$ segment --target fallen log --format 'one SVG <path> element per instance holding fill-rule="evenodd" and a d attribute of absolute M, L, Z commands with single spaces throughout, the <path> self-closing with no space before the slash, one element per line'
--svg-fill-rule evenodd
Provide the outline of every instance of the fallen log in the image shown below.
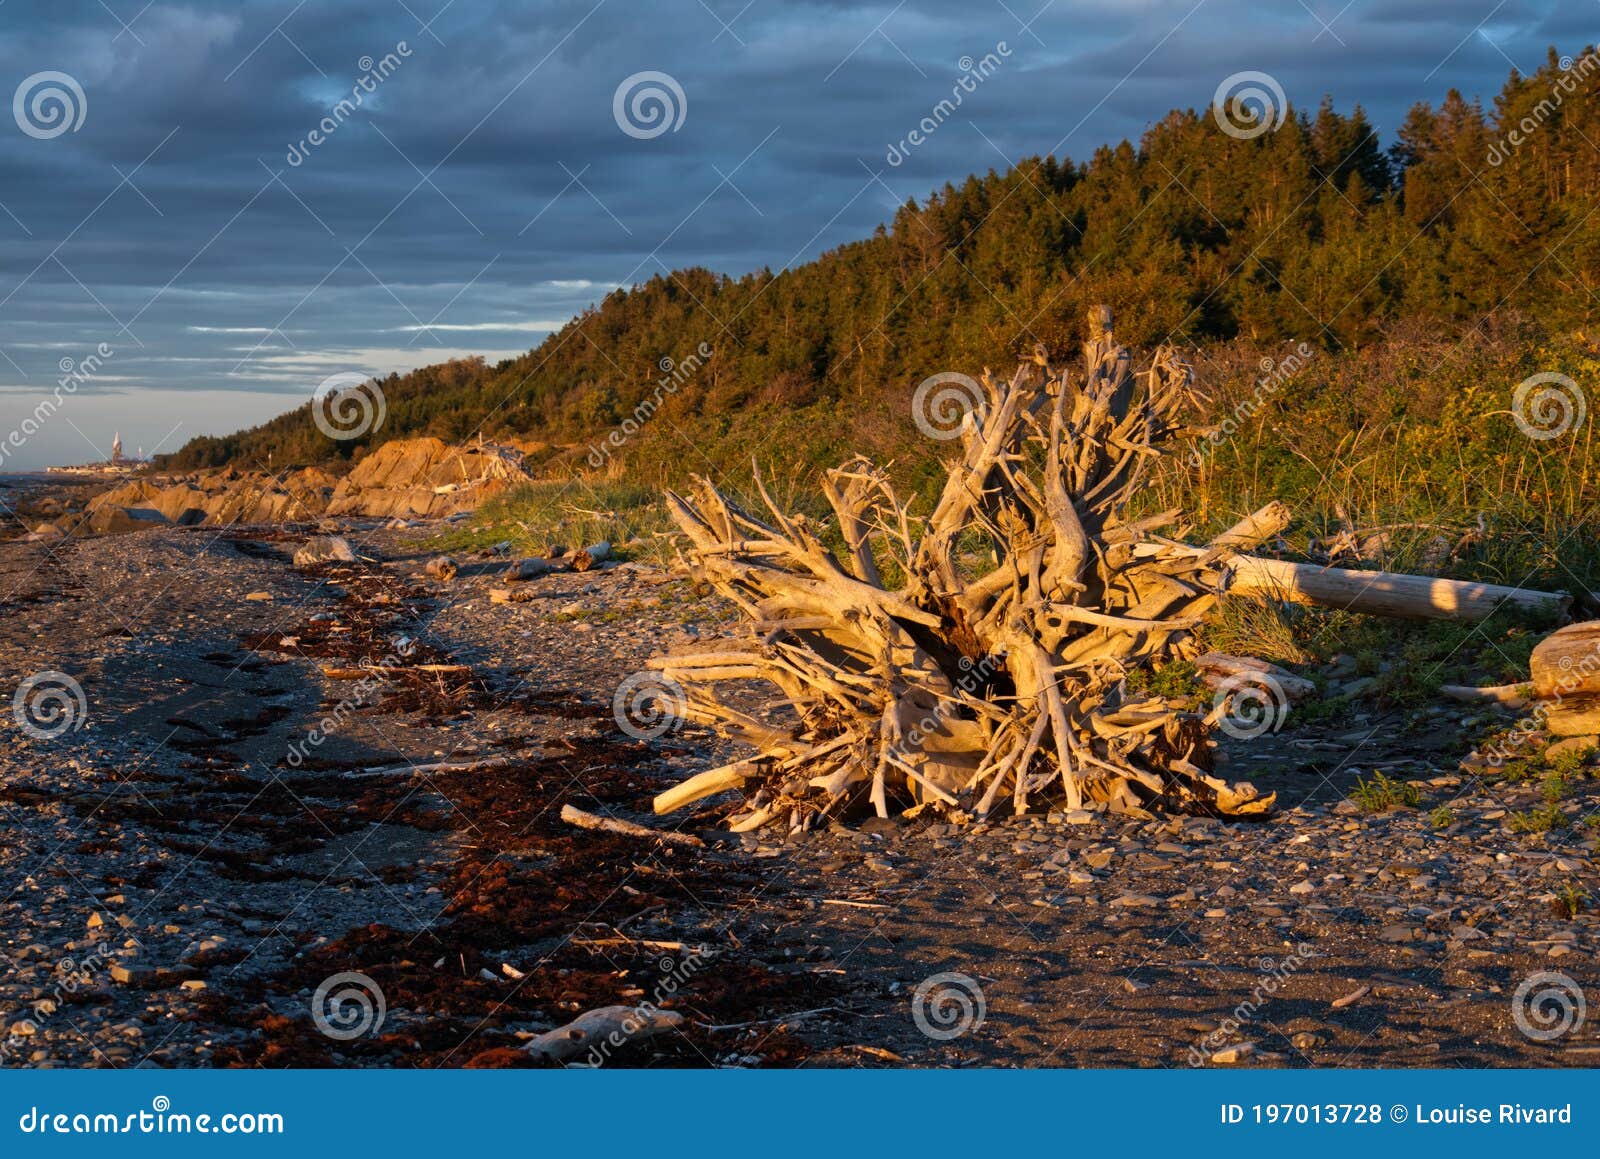
<path fill-rule="evenodd" d="M 513 562 L 501 576 L 507 582 L 522 582 L 534 579 L 557 570 L 558 566 L 545 559 L 533 557 Z"/>
<path fill-rule="evenodd" d="M 658 830 L 621 819 L 601 817 L 567 804 L 562 807 L 560 817 L 562 821 L 586 830 L 605 832 L 626 837 L 658 840 L 668 844 L 697 848 L 704 848 L 704 842 L 696 835 L 667 830 Z"/>
<path fill-rule="evenodd" d="M 1238 688 L 1242 685 L 1251 684 L 1275 687 L 1289 703 L 1298 703 L 1316 694 L 1317 690 L 1315 683 L 1268 662 L 1253 658 L 1233 656 L 1209 651 L 1197 657 L 1192 662 L 1208 686 L 1215 691 Z"/>
<path fill-rule="evenodd" d="M 575 554 L 572 561 L 573 570 L 580 572 L 587 572 L 606 560 L 610 559 L 612 552 L 612 545 L 608 542 L 600 542 L 584 548 Z"/>
<path fill-rule="evenodd" d="M 1547 732 L 1557 736 L 1587 736 L 1600 735 L 1600 697 L 1582 697 L 1540 702 L 1535 712 Z"/>
<path fill-rule="evenodd" d="M 1600 696 L 1600 621 L 1590 621 L 1566 626 L 1552 633 L 1535 647 L 1530 657 L 1530 674 L 1536 693 L 1543 698 L 1579 696 Z"/>
<path fill-rule="evenodd" d="M 1248 593 L 1274 599 L 1383 616 L 1481 620 L 1502 608 L 1514 608 L 1553 620 L 1565 616 L 1572 602 L 1569 594 L 1398 573 L 1350 570 L 1241 555 L 1233 559 L 1225 587 L 1230 594 Z"/>

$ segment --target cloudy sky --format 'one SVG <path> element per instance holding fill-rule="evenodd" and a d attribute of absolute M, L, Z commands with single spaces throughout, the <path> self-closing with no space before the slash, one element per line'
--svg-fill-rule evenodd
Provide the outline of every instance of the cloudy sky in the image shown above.
<path fill-rule="evenodd" d="M 467 352 L 494 357 L 524 350 L 613 287 L 693 263 L 732 273 L 787 266 L 867 233 L 900 203 L 975 170 L 1003 169 L 1021 156 L 1050 152 L 1080 160 L 1100 144 L 1135 137 L 1172 106 L 1204 108 L 1229 74 L 1267 72 L 1295 105 L 1363 102 L 1387 140 L 1409 104 L 1455 87 L 1490 99 L 1513 66 L 1532 71 L 1551 44 L 1570 54 L 1595 39 L 1597 0 L 884 0 L 193 0 L 0 0 L 0 97 L 14 93 L 10 117 L 0 108 L 0 443 L 61 386 L 63 370 L 104 349 L 97 372 L 3 459 L 2 471 L 93 457 L 119 428 L 129 449 L 173 449 L 190 436 L 247 426 L 304 401 L 327 375 L 397 371 Z M 973 64 L 992 54 L 998 64 L 931 138 L 888 159 Z"/>

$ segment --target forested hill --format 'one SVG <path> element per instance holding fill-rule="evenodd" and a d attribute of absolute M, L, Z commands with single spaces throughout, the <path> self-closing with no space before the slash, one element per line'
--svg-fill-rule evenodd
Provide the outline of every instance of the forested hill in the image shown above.
<path fill-rule="evenodd" d="M 611 295 L 524 356 L 491 366 L 473 360 L 434 366 L 382 381 L 388 420 L 365 444 L 334 441 L 317 432 L 306 406 L 239 435 L 194 439 L 166 462 L 173 468 L 270 461 L 277 467 L 349 456 L 380 440 L 425 433 L 456 441 L 481 433 L 583 444 L 598 440 L 651 395 L 665 400 L 653 429 L 617 452 L 645 475 L 689 465 L 685 438 L 714 459 L 737 452 L 744 433 L 780 422 L 810 433 L 805 457 L 836 458 L 849 442 L 894 447 L 894 434 L 862 430 L 863 422 L 910 430 L 904 403 L 916 383 L 934 372 L 999 366 L 1037 341 L 1061 350 L 1076 346 L 1087 305 L 1111 303 L 1124 342 L 1303 339 L 1328 347 L 1359 348 L 1402 317 L 1455 327 L 1491 312 L 1520 311 L 1559 327 L 1581 326 L 1595 317 L 1600 274 L 1600 60 L 1591 49 L 1573 61 L 1552 53 L 1536 75 L 1510 77 L 1489 110 L 1451 90 L 1439 105 L 1416 104 L 1391 143 L 1379 140 L 1361 108 L 1293 110 L 1279 129 L 1245 140 L 1224 133 L 1211 112 L 1172 111 L 1134 144 L 1102 148 L 1084 163 L 1035 157 L 906 204 L 873 235 L 777 275 L 767 270 L 736 277 L 690 268 Z"/>

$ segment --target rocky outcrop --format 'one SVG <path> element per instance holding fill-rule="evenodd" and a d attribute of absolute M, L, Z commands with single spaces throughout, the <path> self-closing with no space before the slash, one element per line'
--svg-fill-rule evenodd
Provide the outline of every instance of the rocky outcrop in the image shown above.
<path fill-rule="evenodd" d="M 85 529 L 96 534 L 120 534 L 148 529 L 169 524 L 168 520 L 158 511 L 147 508 L 131 508 L 107 503 L 91 510 L 84 522 Z"/>
<path fill-rule="evenodd" d="M 475 508 L 488 497 L 531 477 L 520 450 L 491 444 L 471 447 L 453 447 L 433 437 L 388 442 L 362 459 L 338 485 L 327 508 L 326 514 L 416 518 L 436 518 Z"/>
<path fill-rule="evenodd" d="M 135 525 L 269 523 L 313 519 L 324 515 L 417 518 L 439 518 L 475 508 L 488 497 L 531 477 L 521 450 L 489 444 L 459 449 L 432 437 L 387 442 L 363 458 L 342 478 L 316 467 L 276 473 L 228 469 L 171 477 L 147 476 L 126 482 L 93 498 L 81 527 L 89 531 L 137 529 Z"/>

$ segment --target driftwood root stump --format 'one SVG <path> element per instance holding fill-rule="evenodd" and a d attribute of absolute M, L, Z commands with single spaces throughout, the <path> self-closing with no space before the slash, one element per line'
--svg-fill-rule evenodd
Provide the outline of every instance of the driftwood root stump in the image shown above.
<path fill-rule="evenodd" d="M 674 711 L 754 746 L 755 756 L 692 778 L 657 798 L 663 814 L 729 788 L 746 790 L 748 809 L 731 820 L 736 831 L 777 823 L 803 827 L 867 804 L 879 815 L 932 808 L 981 816 L 1001 807 L 1020 813 L 1053 803 L 1139 814 L 1157 807 L 1238 815 L 1267 812 L 1273 798 L 1212 776 L 1208 744 L 1213 718 L 1190 711 L 1187 703 L 1132 691 L 1128 676 L 1181 652 L 1193 627 L 1219 594 L 1233 553 L 1283 526 L 1278 503 L 1201 548 L 1184 542 L 1176 510 L 1135 518 L 1126 511 L 1163 451 L 1188 435 L 1178 417 L 1194 393 L 1193 372 L 1173 348 L 1159 349 L 1148 370 L 1135 374 L 1103 308 L 1093 312 L 1081 372 L 1054 365 L 1041 350 L 1005 381 L 984 373 L 959 431 L 961 453 L 929 518 L 914 519 L 883 471 L 861 457 L 827 473 L 822 488 L 837 520 L 832 548 L 812 520 L 783 512 L 757 478 L 765 515 L 751 514 L 703 479 L 688 497 L 667 492 L 668 509 L 687 540 L 682 566 L 734 603 L 748 619 L 749 636 L 651 660 L 650 666 L 683 690 Z M 779 689 L 798 720 L 763 719 L 733 706 L 726 682 L 766 680 Z"/>

